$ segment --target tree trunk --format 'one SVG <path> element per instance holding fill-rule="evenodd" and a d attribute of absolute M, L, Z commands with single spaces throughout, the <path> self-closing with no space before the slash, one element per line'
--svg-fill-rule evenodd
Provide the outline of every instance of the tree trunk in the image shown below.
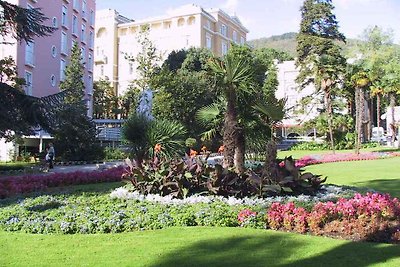
<path fill-rule="evenodd" d="M 236 148 L 235 153 L 236 151 L 235 160 L 235 164 L 236 170 L 239 174 L 243 174 L 245 170 L 245 136 L 244 131 L 242 127 L 238 127 L 237 133 L 236 144 Z"/>
<path fill-rule="evenodd" d="M 381 117 L 380 119 L 381 115 L 380 112 L 381 98 L 379 92 L 376 97 L 377 97 L 376 105 L 377 107 L 377 111 L 376 109 L 377 115 L 377 127 L 380 127 L 380 121 Z"/>
<path fill-rule="evenodd" d="M 362 119 L 361 104 L 361 89 L 360 87 L 356 87 L 355 90 L 355 100 L 356 114 L 355 119 L 356 117 L 356 123 L 355 132 L 356 136 L 355 145 L 355 150 L 356 154 L 360 154 L 361 138 Z"/>
<path fill-rule="evenodd" d="M 333 135 L 333 117 L 332 119 L 333 114 L 331 97 L 329 85 L 324 89 L 324 99 L 326 107 L 328 119 L 328 126 L 329 130 L 330 142 L 333 155 L 335 152 L 334 142 Z"/>
<path fill-rule="evenodd" d="M 223 164 L 223 168 L 229 168 L 234 167 L 234 159 L 237 137 L 237 114 L 235 105 L 236 103 L 236 95 L 234 91 L 230 90 L 227 95 L 227 107 L 224 120 L 224 124 L 223 141 L 224 148 L 223 157 L 224 155 Z"/>
<path fill-rule="evenodd" d="M 392 132 L 391 140 L 392 144 L 393 145 L 394 145 L 396 134 L 395 117 L 395 103 L 396 105 L 395 94 L 392 92 L 391 91 L 389 95 L 390 97 L 390 101 L 391 115 L 391 119 L 390 128 Z"/>

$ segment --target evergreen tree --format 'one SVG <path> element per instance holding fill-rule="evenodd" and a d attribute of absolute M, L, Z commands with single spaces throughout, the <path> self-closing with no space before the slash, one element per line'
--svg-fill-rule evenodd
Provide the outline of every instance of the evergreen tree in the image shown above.
<path fill-rule="evenodd" d="M 296 80 L 303 88 L 312 82 L 318 90 L 323 92 L 325 108 L 328 117 L 328 121 L 331 145 L 332 150 L 334 151 L 334 146 L 332 122 L 333 113 L 332 102 L 332 98 L 335 93 L 334 89 L 336 88 L 342 79 L 346 63 L 345 59 L 341 54 L 341 48 L 337 41 L 345 42 L 345 36 L 339 32 L 338 22 L 333 12 L 334 7 L 331 0 L 305 0 L 301 9 L 302 20 L 300 26 L 300 31 L 297 37 L 297 49 L 298 57 L 296 60 L 296 66 L 300 68 L 300 72 Z"/>
<path fill-rule="evenodd" d="M 65 160 L 92 160 L 97 158 L 101 158 L 102 154 L 100 153 L 101 149 L 96 140 L 96 128 L 94 122 L 86 115 L 87 109 L 83 100 L 85 87 L 83 81 L 84 74 L 80 50 L 76 42 L 72 48 L 70 62 L 65 71 L 65 80 L 60 84 L 60 89 L 68 92 L 65 97 L 63 104 L 57 112 L 58 123 L 54 132 L 55 142 L 55 147 L 59 156 Z"/>
<path fill-rule="evenodd" d="M 83 105 L 83 101 L 85 86 L 83 81 L 84 73 L 84 69 L 83 65 L 81 61 L 81 52 L 79 48 L 77 43 L 75 43 L 72 48 L 71 52 L 70 63 L 66 68 L 65 73 L 65 80 L 61 82 L 60 87 L 61 90 L 70 90 L 71 92 L 65 100 L 65 103 L 70 104 L 78 105 Z"/>

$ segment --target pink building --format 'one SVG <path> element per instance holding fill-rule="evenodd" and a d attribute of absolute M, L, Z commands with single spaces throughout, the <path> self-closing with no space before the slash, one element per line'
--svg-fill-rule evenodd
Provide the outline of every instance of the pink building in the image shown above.
<path fill-rule="evenodd" d="M 82 61 L 85 67 L 84 74 L 84 80 L 86 88 L 86 94 L 85 98 L 89 107 L 88 114 L 92 114 L 93 74 L 93 65 L 95 10 L 95 0 L 5 0 L 8 2 L 27 8 L 41 8 L 42 13 L 49 18 L 46 22 L 47 25 L 51 25 L 59 29 L 50 36 L 46 37 L 35 38 L 32 43 L 27 43 L 23 41 L 19 43 L 14 40 L 6 40 L 15 44 L 11 45 L 2 45 L 0 49 L 0 58 L 6 57 L 11 55 L 16 62 L 19 76 L 25 78 L 27 84 L 25 90 L 27 94 L 40 97 L 56 93 L 60 91 L 59 86 L 61 81 L 65 79 L 64 71 L 69 62 L 70 52 L 74 42 L 77 42 L 81 49 L 82 55 Z"/>

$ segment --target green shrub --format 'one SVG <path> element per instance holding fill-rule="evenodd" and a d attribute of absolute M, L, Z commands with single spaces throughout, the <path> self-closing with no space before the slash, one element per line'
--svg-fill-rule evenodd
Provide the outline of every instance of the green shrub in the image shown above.
<path fill-rule="evenodd" d="M 122 149 L 118 148 L 116 148 L 106 147 L 104 150 L 105 160 L 116 160 L 125 159 L 128 155 Z"/>

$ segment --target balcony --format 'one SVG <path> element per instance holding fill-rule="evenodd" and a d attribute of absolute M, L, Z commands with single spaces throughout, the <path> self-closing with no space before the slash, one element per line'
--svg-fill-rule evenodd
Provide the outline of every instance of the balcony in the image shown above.
<path fill-rule="evenodd" d="M 94 62 L 96 65 L 107 64 L 108 59 L 107 56 L 103 55 L 95 57 Z"/>

